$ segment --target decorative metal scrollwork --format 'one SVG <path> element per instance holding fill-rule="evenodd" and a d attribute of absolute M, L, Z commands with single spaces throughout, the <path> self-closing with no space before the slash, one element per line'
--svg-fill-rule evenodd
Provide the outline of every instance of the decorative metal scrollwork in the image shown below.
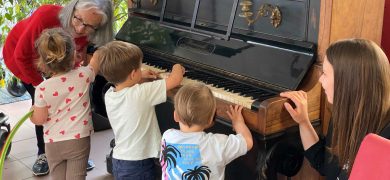
<path fill-rule="evenodd" d="M 238 15 L 241 17 L 245 18 L 248 22 L 248 26 L 249 26 L 255 22 L 261 17 L 267 17 L 269 16 L 271 21 L 270 21 L 273 26 L 273 27 L 277 28 L 280 26 L 282 19 L 282 14 L 279 7 L 275 5 L 267 4 L 269 3 L 263 4 L 261 5 L 257 11 L 257 16 L 253 19 L 251 19 L 254 13 L 250 11 L 251 7 L 253 4 L 250 0 L 245 0 L 239 4 L 242 6 L 241 10 L 242 12 Z"/>

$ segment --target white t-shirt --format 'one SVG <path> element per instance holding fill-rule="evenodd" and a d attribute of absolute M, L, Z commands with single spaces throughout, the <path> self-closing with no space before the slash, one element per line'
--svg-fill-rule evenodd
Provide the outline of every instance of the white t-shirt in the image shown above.
<path fill-rule="evenodd" d="M 225 173 L 225 166 L 233 160 L 247 153 L 247 145 L 244 137 L 240 134 L 236 135 L 232 134 L 228 136 L 223 134 L 217 134 L 201 132 L 185 133 L 179 130 L 169 129 L 163 135 L 161 143 L 162 146 L 160 158 L 160 162 L 162 167 L 162 180 L 175 179 L 201 179 L 205 179 L 207 178 L 213 180 L 223 180 Z"/>
<path fill-rule="evenodd" d="M 166 101 L 166 85 L 165 80 L 156 80 L 158 81 L 149 82 L 135 85 L 131 87 L 123 89 L 117 92 L 114 91 L 115 88 L 111 87 L 105 94 L 105 101 L 108 118 L 114 133 L 116 145 L 113 150 L 113 158 L 121 160 L 141 160 L 154 157 L 157 158 L 160 148 L 161 135 L 156 116 L 154 106 Z"/>
<path fill-rule="evenodd" d="M 91 81 L 94 81 L 95 75 L 91 66 L 86 67 L 79 67 L 62 75 L 50 78 L 44 81 L 36 87 L 35 94 L 35 101 L 34 105 L 37 107 L 48 107 L 48 117 L 47 121 L 44 125 L 44 139 L 45 143 L 55 142 L 81 138 L 89 136 L 93 130 L 91 109 L 89 91 Z"/>

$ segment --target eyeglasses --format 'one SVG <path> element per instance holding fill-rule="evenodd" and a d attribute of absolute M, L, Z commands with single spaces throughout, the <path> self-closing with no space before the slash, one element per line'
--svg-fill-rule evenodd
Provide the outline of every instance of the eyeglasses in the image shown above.
<path fill-rule="evenodd" d="M 98 30 L 98 27 L 96 27 L 92 25 L 84 23 L 82 19 L 74 15 L 73 17 L 74 23 L 76 26 L 80 26 L 83 25 L 86 29 L 90 31 L 94 31 Z"/>

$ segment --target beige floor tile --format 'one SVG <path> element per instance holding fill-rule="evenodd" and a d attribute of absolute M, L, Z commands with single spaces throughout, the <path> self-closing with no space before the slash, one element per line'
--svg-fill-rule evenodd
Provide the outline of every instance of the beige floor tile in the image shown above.
<path fill-rule="evenodd" d="M 37 158 L 36 156 L 29 156 L 31 157 L 27 157 L 25 158 L 19 159 L 19 162 L 21 162 L 27 167 L 31 170 L 33 166 L 33 165 L 35 162 Z"/>
<path fill-rule="evenodd" d="M 4 163 L 9 163 L 17 160 L 15 157 L 10 154 L 9 154 L 7 158 L 5 159 Z"/>
<path fill-rule="evenodd" d="M 22 140 L 17 142 L 13 142 L 12 144 L 12 148 L 10 152 L 11 155 L 17 159 L 22 159 L 24 158 L 33 156 L 36 157 L 38 151 L 36 138 L 34 138 L 36 137 L 24 140 Z"/>
<path fill-rule="evenodd" d="M 12 141 L 13 143 L 23 140 L 31 139 L 36 137 L 35 133 L 35 129 L 25 124 L 23 124 L 18 130 L 15 134 Z M 26 122 L 29 121 L 28 119 Z M 13 128 L 12 126 L 11 128 Z"/>
<path fill-rule="evenodd" d="M 95 168 L 91 171 L 88 172 L 87 177 L 86 179 L 89 180 L 112 180 L 114 179 L 112 175 L 108 173 L 107 173 L 105 168 L 103 169 L 99 169 L 102 167 L 97 167 Z"/>
<path fill-rule="evenodd" d="M 107 130 L 96 132 L 91 136 L 91 144 L 90 159 L 94 160 L 95 165 L 101 169 L 106 169 L 106 156 L 111 150 L 109 144 L 111 140 L 114 136 L 112 130 L 110 129 L 108 130 Z"/>
<path fill-rule="evenodd" d="M 29 169 L 22 163 L 18 161 L 12 161 L 14 162 L 7 163 L 4 165 L 3 174 L 3 179 L 6 180 L 22 180 L 33 176 L 33 175 Z"/>
<path fill-rule="evenodd" d="M 31 100 L 27 100 L 25 101 L 21 101 L 13 103 L 0 105 L 0 111 L 2 111 L 7 115 L 9 116 L 9 122 L 11 123 L 11 127 L 15 127 L 14 126 L 20 118 L 24 116 L 29 110 L 31 107 Z"/>

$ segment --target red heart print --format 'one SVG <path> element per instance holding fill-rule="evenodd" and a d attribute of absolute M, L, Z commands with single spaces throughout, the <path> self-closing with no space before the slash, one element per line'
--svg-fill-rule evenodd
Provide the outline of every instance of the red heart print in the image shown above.
<path fill-rule="evenodd" d="M 49 142 L 52 143 L 54 142 L 53 139 L 49 139 Z"/>
<path fill-rule="evenodd" d="M 85 126 L 86 125 L 88 124 L 88 121 L 86 120 L 83 121 Z"/>
<path fill-rule="evenodd" d="M 41 95 L 40 93 L 39 98 L 41 98 L 42 100 L 43 97 L 42 93 Z"/>
<path fill-rule="evenodd" d="M 76 134 L 74 137 L 77 139 L 81 138 L 80 137 L 80 133 Z"/>
<path fill-rule="evenodd" d="M 44 91 L 45 89 L 46 88 L 43 87 L 39 88 L 41 91 Z"/>
<path fill-rule="evenodd" d="M 70 108 L 68 108 L 67 111 L 70 112 Z"/>
<path fill-rule="evenodd" d="M 47 121 L 51 121 L 51 118 L 47 118 Z"/>
<path fill-rule="evenodd" d="M 73 122 L 76 118 L 76 116 L 71 116 L 70 118 Z"/>
<path fill-rule="evenodd" d="M 58 96 L 58 92 L 56 90 L 53 94 L 53 96 Z"/>
<path fill-rule="evenodd" d="M 71 100 L 70 98 L 66 98 L 65 102 L 66 102 L 67 105 Z"/>
<path fill-rule="evenodd" d="M 83 105 L 85 108 L 87 106 L 88 102 L 84 102 Z"/>
<path fill-rule="evenodd" d="M 62 82 L 65 82 L 66 81 L 66 77 L 61 77 Z"/>
<path fill-rule="evenodd" d="M 57 114 L 61 112 L 60 108 L 59 110 L 58 108 Z"/>
<path fill-rule="evenodd" d="M 88 77 L 86 80 L 86 83 L 89 83 L 90 81 Z"/>
<path fill-rule="evenodd" d="M 48 135 L 49 135 L 49 130 L 45 131 L 45 134 Z"/>
<path fill-rule="evenodd" d="M 51 107 L 51 105 L 48 105 L 47 108 L 50 109 Z"/>
<path fill-rule="evenodd" d="M 78 95 L 80 98 L 83 94 L 84 93 L 79 93 Z"/>
<path fill-rule="evenodd" d="M 79 75 L 80 78 L 84 77 L 83 73 L 80 72 Z"/>
<path fill-rule="evenodd" d="M 61 133 L 60 134 L 64 135 L 65 133 L 65 131 L 63 130 L 59 132 Z"/>
<path fill-rule="evenodd" d="M 69 92 L 72 92 L 74 88 L 74 86 L 70 86 L 72 87 L 68 87 Z"/>

